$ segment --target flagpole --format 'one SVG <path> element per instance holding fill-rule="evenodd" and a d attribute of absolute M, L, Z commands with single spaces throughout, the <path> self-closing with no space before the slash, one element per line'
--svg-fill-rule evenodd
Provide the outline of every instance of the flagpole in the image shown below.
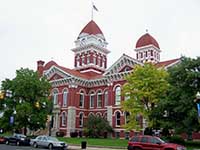
<path fill-rule="evenodd" d="M 93 20 L 93 5 L 94 5 L 92 1 L 92 9 L 91 16 L 91 20 Z"/>

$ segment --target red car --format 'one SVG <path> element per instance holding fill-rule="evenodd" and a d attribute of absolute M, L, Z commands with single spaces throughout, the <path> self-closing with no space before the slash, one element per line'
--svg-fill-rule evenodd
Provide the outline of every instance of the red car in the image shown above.
<path fill-rule="evenodd" d="M 0 144 L 6 143 L 4 142 L 6 141 L 5 138 L 3 136 L 0 136 Z"/>
<path fill-rule="evenodd" d="M 186 150 L 186 146 L 185 148 L 184 146 L 172 143 L 167 143 L 162 140 L 158 137 L 154 136 L 142 135 L 138 136 L 135 136 L 131 139 L 129 140 L 128 145 L 128 150 Z"/>

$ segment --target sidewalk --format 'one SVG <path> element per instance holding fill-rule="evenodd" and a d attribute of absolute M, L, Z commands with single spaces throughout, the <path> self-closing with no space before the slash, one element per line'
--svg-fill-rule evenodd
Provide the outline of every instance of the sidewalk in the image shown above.
<path fill-rule="evenodd" d="M 92 146 L 87 146 L 85 150 L 126 150 L 126 148 L 122 149 L 123 148 L 119 149 L 121 148 L 115 148 L 109 147 L 111 148 L 106 147 L 106 148 L 102 146 L 103 147 L 96 147 L 94 146 L 90 147 Z M 81 148 L 81 144 L 80 146 L 78 145 L 69 145 L 68 150 L 82 150 Z"/>

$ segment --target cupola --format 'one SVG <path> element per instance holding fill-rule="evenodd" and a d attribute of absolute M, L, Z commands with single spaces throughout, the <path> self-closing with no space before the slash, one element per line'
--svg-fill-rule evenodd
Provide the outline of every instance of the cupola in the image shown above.
<path fill-rule="evenodd" d="M 146 33 L 140 37 L 136 43 L 136 47 L 135 49 L 136 53 L 136 57 L 139 61 L 144 63 L 145 62 L 149 62 L 156 63 L 160 61 L 160 53 L 161 51 L 158 43 L 153 36 L 152 36 L 148 33 Z"/>

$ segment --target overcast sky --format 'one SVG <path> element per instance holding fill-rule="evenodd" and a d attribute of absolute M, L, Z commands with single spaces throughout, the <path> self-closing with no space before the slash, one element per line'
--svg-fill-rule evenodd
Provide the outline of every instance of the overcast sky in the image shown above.
<path fill-rule="evenodd" d="M 15 71 L 22 67 L 36 70 L 36 64 L 37 60 L 42 60 L 46 62 L 53 60 L 63 67 L 73 68 L 73 59 L 74 55 L 71 49 L 75 47 L 74 42 L 82 29 L 91 19 L 91 0 L 0 0 L 0 71 L 0 82 L 6 78 L 11 79 L 15 77 Z M 109 45 L 107 47 L 111 52 L 108 56 L 108 66 L 115 62 L 123 53 L 127 54 L 135 58 L 135 54 L 134 49 L 137 41 L 147 30 L 158 42 L 162 51 L 161 54 L 161 60 L 167 60 L 177 58 L 181 56 L 186 56 L 194 58 L 200 55 L 200 0 L 92 0 L 99 11 L 94 13 L 94 20 L 101 29 Z"/>

